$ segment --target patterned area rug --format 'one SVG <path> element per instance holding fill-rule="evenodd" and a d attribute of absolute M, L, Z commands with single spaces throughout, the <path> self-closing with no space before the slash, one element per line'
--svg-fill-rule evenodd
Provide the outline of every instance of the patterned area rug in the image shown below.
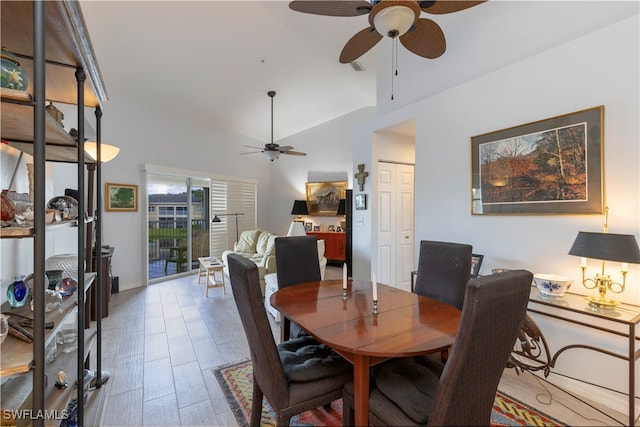
<path fill-rule="evenodd" d="M 252 370 L 250 360 L 240 362 L 216 368 L 213 372 L 221 387 L 239 425 L 245 427 L 249 425 L 252 391 Z M 492 426 L 559 426 L 563 424 L 547 415 L 499 391 L 496 396 L 491 418 Z M 293 417 L 291 421 L 291 426 L 342 426 L 342 399 L 333 402 L 330 409 L 318 408 Z M 268 402 L 264 399 L 262 411 L 262 426 L 275 426 L 274 413 Z"/>

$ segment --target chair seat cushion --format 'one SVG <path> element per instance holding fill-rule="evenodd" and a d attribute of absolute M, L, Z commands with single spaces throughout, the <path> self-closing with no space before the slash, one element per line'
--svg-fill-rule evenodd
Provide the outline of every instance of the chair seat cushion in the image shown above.
<path fill-rule="evenodd" d="M 439 379 L 439 372 L 433 370 L 413 358 L 402 358 L 393 360 L 380 366 L 373 374 L 376 388 L 386 397 L 393 402 L 410 418 L 417 424 L 426 424 L 432 411 Z"/>
<path fill-rule="evenodd" d="M 332 349 L 309 336 L 304 336 L 280 343 L 277 347 L 283 366 L 286 377 L 293 382 L 306 382 L 343 374 L 351 370 L 351 364 L 339 355 Z"/>

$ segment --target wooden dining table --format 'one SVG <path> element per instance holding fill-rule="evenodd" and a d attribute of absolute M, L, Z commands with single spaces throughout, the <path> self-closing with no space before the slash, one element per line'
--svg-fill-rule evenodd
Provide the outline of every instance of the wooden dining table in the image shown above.
<path fill-rule="evenodd" d="M 341 280 L 323 280 L 299 284 L 278 290 L 270 298 L 271 304 L 282 313 L 281 328 L 285 328 L 289 321 L 294 321 L 319 341 L 331 347 L 353 365 L 354 385 L 354 408 L 355 424 L 359 426 L 368 425 L 369 368 L 393 357 L 406 357 L 438 352 L 452 345 L 456 334 L 461 313 L 458 309 L 442 302 L 382 284 L 377 284 L 378 304 L 378 314 L 373 314 L 372 283 L 368 281 L 350 280 L 345 292 Z"/>

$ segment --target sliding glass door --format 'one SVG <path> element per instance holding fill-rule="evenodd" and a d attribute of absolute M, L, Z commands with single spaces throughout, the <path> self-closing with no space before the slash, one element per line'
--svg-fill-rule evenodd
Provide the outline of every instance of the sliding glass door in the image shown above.
<path fill-rule="evenodd" d="M 253 179 L 239 178 L 201 174 L 191 171 L 151 165 L 145 165 L 147 221 L 143 232 L 148 242 L 146 249 L 142 256 L 148 272 L 145 284 L 158 282 L 177 275 L 191 274 L 199 267 L 198 258 L 213 256 L 221 259 L 223 251 L 233 248 L 238 236 L 243 231 L 257 228 L 257 181 Z M 217 214 L 220 222 L 211 222 Z"/>
<path fill-rule="evenodd" d="M 210 243 L 210 200 L 209 179 L 204 178 L 154 174 L 148 173 L 147 179 L 148 235 L 148 277 L 150 281 L 188 272 L 198 267 L 198 258 L 209 256 Z"/>

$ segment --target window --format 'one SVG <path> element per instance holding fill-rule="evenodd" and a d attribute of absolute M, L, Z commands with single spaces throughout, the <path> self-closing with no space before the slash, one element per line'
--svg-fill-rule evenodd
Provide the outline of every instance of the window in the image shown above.
<path fill-rule="evenodd" d="M 170 216 L 172 220 L 173 219 L 174 213 L 174 207 L 172 206 L 160 206 L 159 209 L 159 215 L 161 215 Z"/>

